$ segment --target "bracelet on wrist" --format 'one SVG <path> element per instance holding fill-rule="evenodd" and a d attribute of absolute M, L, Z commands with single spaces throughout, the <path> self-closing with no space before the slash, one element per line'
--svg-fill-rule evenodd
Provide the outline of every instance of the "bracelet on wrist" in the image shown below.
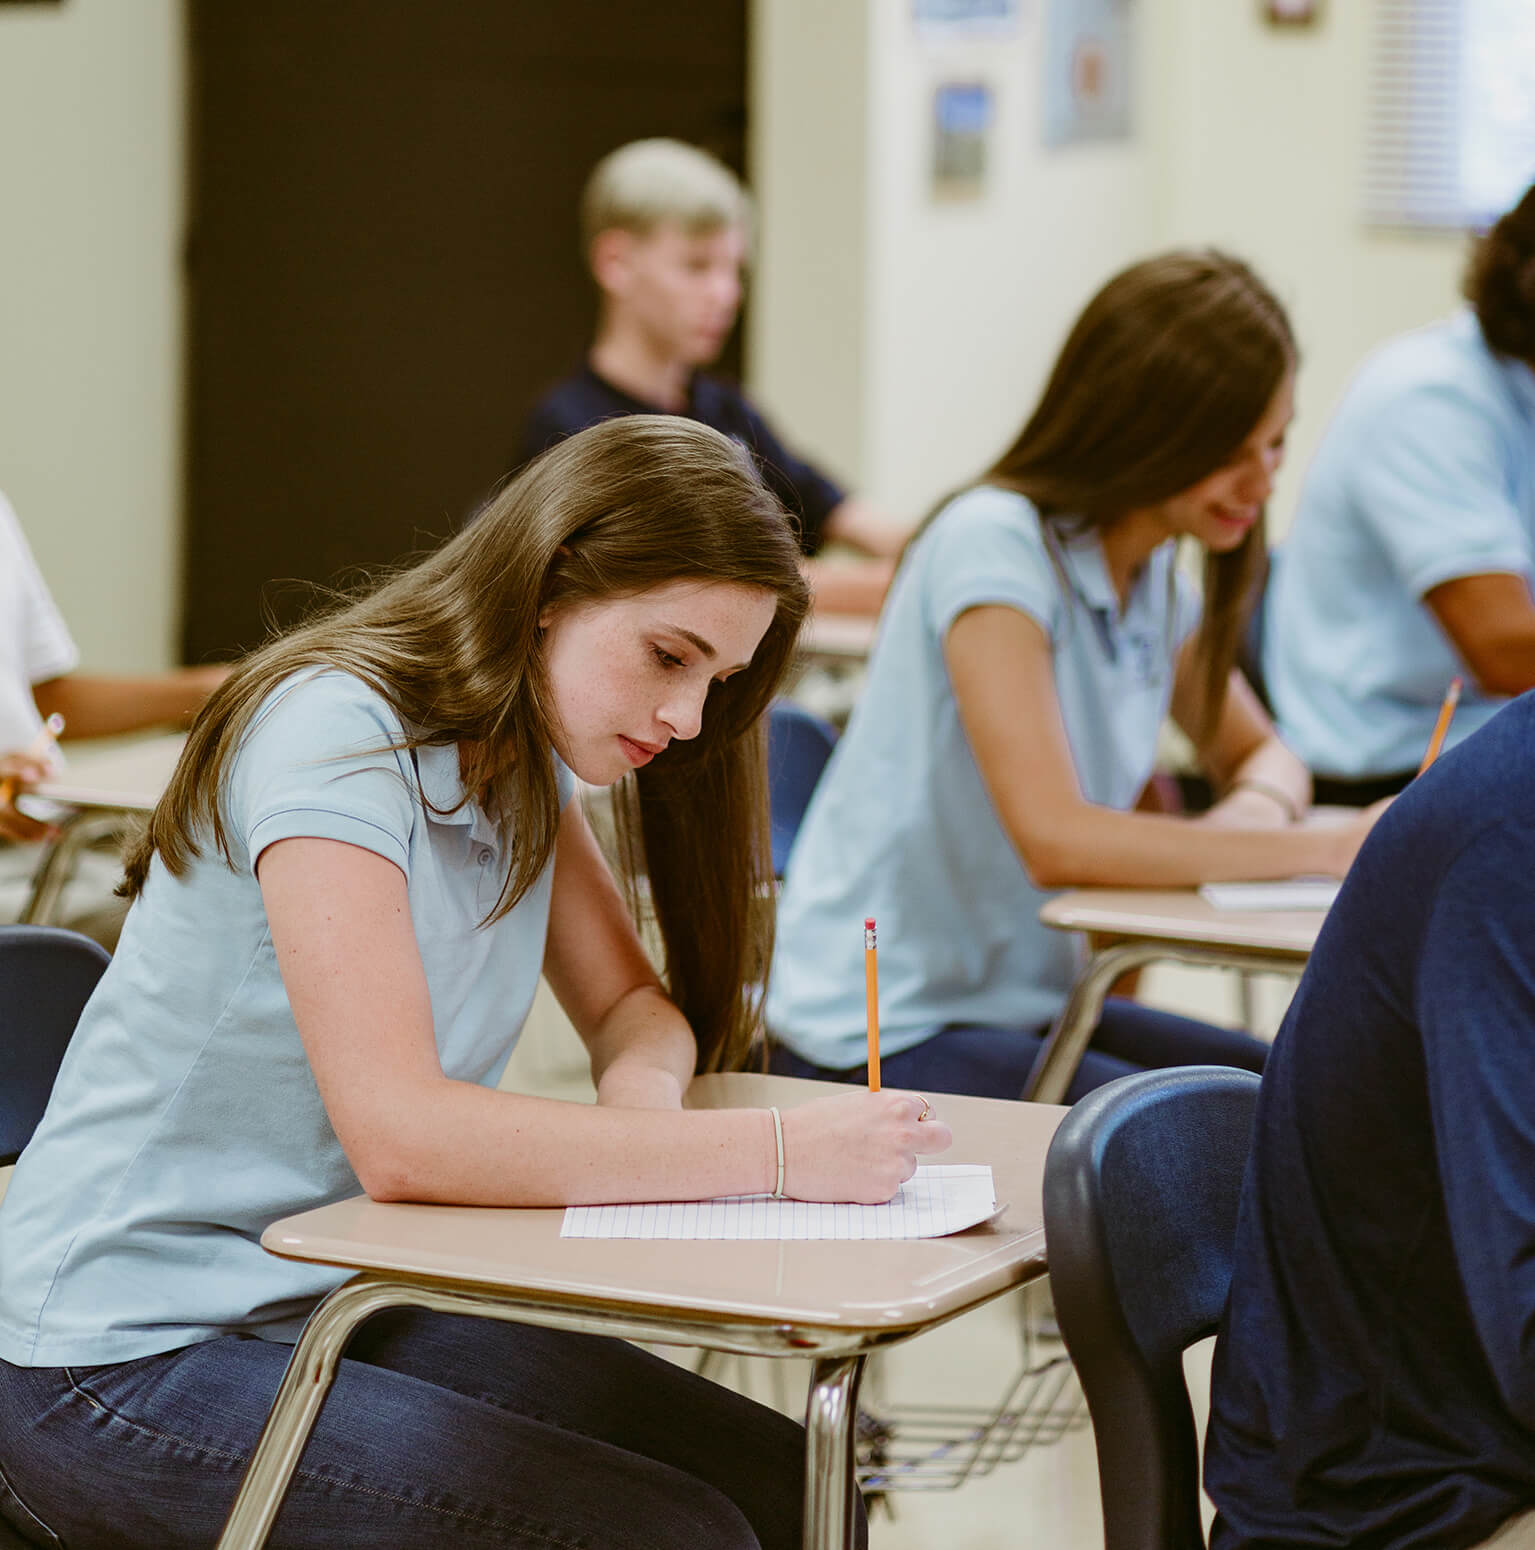
<path fill-rule="evenodd" d="M 1301 814 L 1293 798 L 1279 786 L 1263 780 L 1254 778 L 1244 778 L 1235 782 L 1230 789 L 1229 796 L 1243 790 L 1251 790 L 1267 797 L 1278 805 L 1284 813 L 1288 822 L 1293 823 L 1298 821 Z"/>
<path fill-rule="evenodd" d="M 776 1184 L 771 1193 L 773 1198 L 783 1198 L 784 1194 L 785 1162 L 782 1121 L 779 1109 L 772 1105 L 769 1110 L 774 1129 L 776 1152 Z"/>

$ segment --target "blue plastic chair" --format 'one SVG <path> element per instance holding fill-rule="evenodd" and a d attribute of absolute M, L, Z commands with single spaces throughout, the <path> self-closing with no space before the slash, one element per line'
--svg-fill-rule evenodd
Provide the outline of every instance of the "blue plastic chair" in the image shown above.
<path fill-rule="evenodd" d="M 794 840 L 815 787 L 836 742 L 838 733 L 829 723 L 793 702 L 782 700 L 773 702 L 769 710 L 768 753 L 772 862 L 775 877 L 782 878 Z"/>
<path fill-rule="evenodd" d="M 1229 1292 L 1238 1204 L 1260 1080 L 1254 1073 L 1221 1067 L 1184 1067 L 1140 1073 L 1113 1081 L 1079 1101 L 1064 1120 L 1047 1155 L 1044 1184 L 1046 1245 L 1057 1320 L 1085 1394 L 1096 1436 L 1106 1550 L 1203 1550 L 1195 1427 L 1181 1362 L 1184 1349 L 1216 1331 Z"/>
<path fill-rule="evenodd" d="M 109 953 L 93 940 L 66 929 L 42 926 L 0 925 L 0 1165 L 14 1162 L 31 1137 L 43 1113 L 61 1061 L 82 1010 L 110 960 Z"/>

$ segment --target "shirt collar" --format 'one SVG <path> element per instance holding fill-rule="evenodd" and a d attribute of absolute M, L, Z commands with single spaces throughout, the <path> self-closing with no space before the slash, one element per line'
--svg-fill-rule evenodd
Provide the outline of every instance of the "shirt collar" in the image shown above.
<path fill-rule="evenodd" d="M 1535 427 L 1535 371 L 1526 361 L 1508 358 L 1504 363 L 1515 398 L 1527 420 Z"/>
<path fill-rule="evenodd" d="M 1115 615 L 1119 614 L 1119 600 L 1107 568 L 1098 528 L 1089 528 L 1074 532 L 1068 529 L 1061 546 L 1065 569 L 1074 591 L 1089 607 Z"/>
<path fill-rule="evenodd" d="M 1453 317 L 1453 327 L 1462 338 L 1474 341 L 1492 362 L 1507 383 L 1519 411 L 1531 422 L 1535 424 L 1535 371 L 1526 361 L 1496 352 L 1487 343 L 1474 309 L 1468 305 L 1460 308 Z"/>
<path fill-rule="evenodd" d="M 473 827 L 477 815 L 483 816 L 476 800 L 466 800 L 460 769 L 457 744 L 432 744 L 419 746 L 413 750 L 422 793 L 426 801 L 428 820 L 437 823 Z"/>

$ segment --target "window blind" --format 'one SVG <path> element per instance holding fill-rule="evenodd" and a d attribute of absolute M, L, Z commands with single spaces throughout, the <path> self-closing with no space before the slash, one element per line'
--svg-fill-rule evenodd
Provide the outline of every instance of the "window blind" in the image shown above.
<path fill-rule="evenodd" d="M 1483 227 L 1512 205 L 1535 178 L 1535 0 L 1376 0 L 1363 204 L 1366 222 L 1377 226 L 1431 228 Z"/>

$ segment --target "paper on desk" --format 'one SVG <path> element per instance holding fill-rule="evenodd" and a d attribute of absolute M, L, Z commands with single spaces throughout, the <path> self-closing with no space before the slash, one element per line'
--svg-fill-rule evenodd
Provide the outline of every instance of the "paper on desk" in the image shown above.
<path fill-rule="evenodd" d="M 758 1240 L 887 1240 L 935 1237 L 957 1232 L 991 1218 L 998 1210 L 991 1167 L 983 1165 L 920 1166 L 892 1200 L 881 1205 L 809 1203 L 763 1195 L 724 1197 L 704 1201 L 567 1207 L 560 1235 L 564 1238 Z"/>
<path fill-rule="evenodd" d="M 1301 877 L 1278 881 L 1258 882 L 1209 883 L 1198 887 L 1199 895 L 1214 908 L 1243 911 L 1328 910 L 1336 897 L 1340 884 L 1337 879 Z"/>

